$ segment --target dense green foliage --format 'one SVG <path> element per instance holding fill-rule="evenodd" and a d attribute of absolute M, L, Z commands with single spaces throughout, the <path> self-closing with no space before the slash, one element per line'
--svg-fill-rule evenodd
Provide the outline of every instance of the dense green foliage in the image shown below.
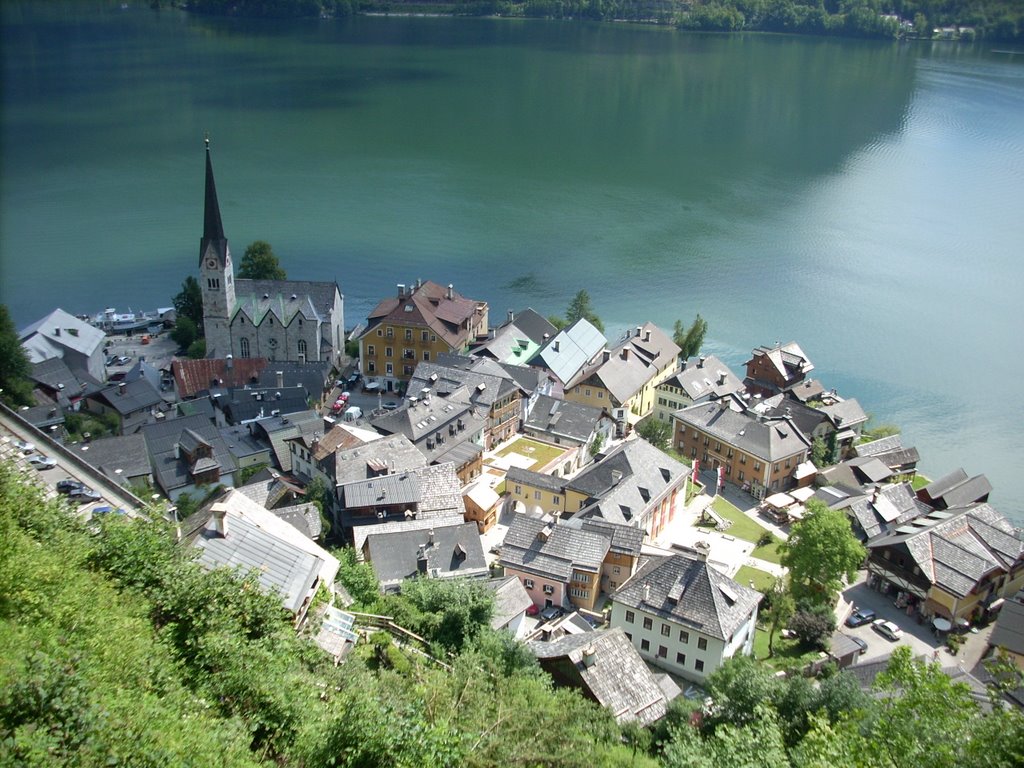
<path fill-rule="evenodd" d="M 32 395 L 32 384 L 29 378 L 31 371 L 31 364 L 27 354 L 20 344 L 17 331 L 10 316 L 7 306 L 0 304 L 0 391 L 0 401 L 12 407 L 35 404 Z"/>
<path fill-rule="evenodd" d="M 970 42 L 978 37 L 993 40 L 1020 40 L 1024 35 L 1024 7 L 1012 0 L 823 0 L 646 0 L 451 0 L 444 2 L 425 0 L 187 0 L 188 9 L 207 14 L 260 17 L 286 17 L 347 16 L 355 12 L 433 13 L 481 16 L 519 16 L 563 19 L 640 21 L 663 24 L 675 24 L 684 29 L 704 31 L 758 31 L 891 39 L 901 36 L 931 39 L 939 28 L 968 27 L 969 31 L 958 30 L 955 38 Z M 895 16 L 907 22 L 902 28 Z"/>
<path fill-rule="evenodd" d="M 673 333 L 673 340 L 680 349 L 679 358 L 684 361 L 700 353 L 708 328 L 708 322 L 698 313 L 693 323 L 687 328 L 680 319 L 675 321 Z"/>
<path fill-rule="evenodd" d="M 257 240 L 247 246 L 239 266 L 238 278 L 249 279 L 285 280 L 287 277 L 269 243 L 261 240 Z"/>
<path fill-rule="evenodd" d="M 660 450 L 666 451 L 671 447 L 672 431 L 672 425 L 668 422 L 661 421 L 652 414 L 637 423 L 635 428 L 638 435 L 645 440 Z"/>
<path fill-rule="evenodd" d="M 882 695 L 866 696 L 851 677 L 839 672 L 815 684 L 799 676 L 779 678 L 747 656 L 728 661 L 709 680 L 710 705 L 692 726 L 694 703 L 679 698 L 656 729 L 619 728 L 610 714 L 571 690 L 555 689 L 522 644 L 489 628 L 491 593 L 475 584 L 426 580 L 403 583 L 403 595 L 382 597 L 350 550 L 342 554 L 345 585 L 373 607 L 389 609 L 419 633 L 447 665 L 432 663 L 409 637 L 380 631 L 337 667 L 293 628 L 278 599 L 260 590 L 254 577 L 200 569 L 175 542 L 167 524 L 114 517 L 88 525 L 22 483 L 14 468 L 0 464 L 0 763 L 17 765 L 248 766 L 489 766 L 680 766 L 877 767 L 908 766 L 1019 765 L 1024 757 L 1024 717 L 1016 710 L 983 715 L 967 689 L 901 647 L 877 686 Z"/>
<path fill-rule="evenodd" d="M 568 306 L 564 317 L 555 315 L 548 317 L 549 322 L 559 330 L 571 325 L 579 319 L 585 319 L 603 333 L 604 329 L 603 323 L 592 307 L 589 295 L 585 289 L 580 289 L 571 300 Z"/>
<path fill-rule="evenodd" d="M 790 569 L 792 591 L 797 600 L 805 598 L 816 604 L 831 606 L 845 579 L 850 581 L 866 557 L 866 551 L 853 535 L 849 521 L 844 512 L 832 509 L 815 498 L 807 502 L 807 514 L 804 519 L 794 523 L 788 540 L 780 546 L 782 565 Z"/>

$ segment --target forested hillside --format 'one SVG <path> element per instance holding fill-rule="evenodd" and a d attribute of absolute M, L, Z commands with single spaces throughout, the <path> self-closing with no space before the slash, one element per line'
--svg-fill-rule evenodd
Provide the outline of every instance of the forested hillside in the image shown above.
<path fill-rule="evenodd" d="M 715 704 L 699 715 L 696 704 L 680 696 L 654 730 L 617 726 L 611 714 L 571 690 L 555 690 L 522 645 L 489 628 L 490 592 L 467 582 L 410 581 L 401 597 L 378 597 L 371 573 L 347 553 L 341 577 L 361 607 L 387 613 L 426 638 L 425 648 L 401 646 L 379 631 L 338 666 L 304 636 L 296 636 L 276 597 L 261 593 L 254 582 L 224 571 L 208 573 L 188 560 L 165 524 L 116 518 L 89 525 L 68 514 L 61 501 L 46 501 L 9 466 L 0 465 L 0 766 L 361 766 L 546 766 L 795 767 L 985 766 L 1000 768 L 1024 765 L 1024 715 L 999 708 L 985 716 L 967 688 L 900 648 L 873 696 L 863 693 L 848 674 L 834 674 L 816 685 L 798 675 L 781 680 L 750 658 L 735 659 L 713 675 L 708 692 Z"/>
<path fill-rule="evenodd" d="M 189 0 L 183 5 L 198 13 L 260 17 L 340 17 L 358 13 L 429 13 L 463 15 L 486 15 L 638 21 L 677 25 L 683 29 L 717 31 L 763 31 L 822 35 L 889 38 L 903 36 L 930 39 L 940 27 L 968 27 L 967 31 L 957 33 L 957 39 L 1018 41 L 1024 38 L 1024 5 L 1010 0 L 691 0 L 239 0 Z M 908 22 L 902 28 L 895 16 Z"/>

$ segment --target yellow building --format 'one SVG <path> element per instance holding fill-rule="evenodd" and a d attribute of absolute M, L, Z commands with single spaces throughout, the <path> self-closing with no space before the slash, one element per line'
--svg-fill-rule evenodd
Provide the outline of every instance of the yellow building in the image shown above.
<path fill-rule="evenodd" d="M 601 408 L 610 414 L 616 409 L 626 409 L 625 420 L 632 424 L 647 416 L 653 409 L 656 399 L 655 387 L 677 372 L 680 348 L 652 322 L 629 331 L 610 349 L 605 350 L 566 387 L 564 396 L 566 400 Z"/>
<path fill-rule="evenodd" d="M 414 286 L 397 285 L 397 295 L 382 300 L 369 315 L 366 329 L 359 338 L 362 375 L 367 383 L 376 383 L 384 392 L 399 389 L 411 378 L 418 362 L 436 360 L 439 354 L 465 351 L 471 342 L 488 333 L 488 306 L 486 302 L 465 298 L 454 290 L 450 283 L 446 289 L 433 281 L 417 282 Z"/>

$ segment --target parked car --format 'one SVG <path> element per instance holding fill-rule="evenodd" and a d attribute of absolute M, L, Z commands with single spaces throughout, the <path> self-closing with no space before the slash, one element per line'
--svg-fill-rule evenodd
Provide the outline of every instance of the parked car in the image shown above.
<path fill-rule="evenodd" d="M 102 505 L 94 508 L 91 513 L 93 517 L 107 515 L 107 514 L 122 515 L 127 515 L 126 511 L 122 508 L 115 508 L 109 505 Z"/>
<path fill-rule="evenodd" d="M 338 400 L 342 402 L 347 403 L 350 398 L 350 394 L 348 391 L 344 391 L 339 395 Z"/>
<path fill-rule="evenodd" d="M 884 637 L 894 642 L 899 640 L 902 636 L 902 630 L 893 622 L 882 619 L 877 619 L 872 624 L 873 629 Z"/>
<path fill-rule="evenodd" d="M 54 459 L 41 454 L 34 454 L 28 457 L 28 461 L 30 464 L 38 469 L 52 469 L 57 465 L 57 461 Z"/>
<path fill-rule="evenodd" d="M 859 654 L 864 654 L 867 650 L 868 646 L 867 642 L 860 638 L 852 635 L 846 635 L 859 649 Z"/>
<path fill-rule="evenodd" d="M 331 408 L 331 413 L 337 414 L 344 410 L 346 402 L 339 397 L 333 404 Z"/>
<path fill-rule="evenodd" d="M 563 611 L 559 606 L 550 606 L 540 612 L 540 617 L 546 621 L 550 621 L 562 615 Z"/>
<path fill-rule="evenodd" d="M 858 627 L 873 622 L 876 618 L 876 612 L 870 609 L 861 608 L 856 610 L 846 619 L 845 623 L 847 627 Z"/>
<path fill-rule="evenodd" d="M 382 407 L 385 411 L 392 411 L 398 409 L 398 403 L 394 401 L 389 401 L 384 403 Z"/>
<path fill-rule="evenodd" d="M 358 383 L 361 378 L 361 374 L 357 371 L 349 376 L 347 381 L 349 386 L 352 386 Z"/>
<path fill-rule="evenodd" d="M 13 439 L 13 444 L 17 450 L 24 454 L 28 454 L 33 452 L 37 449 L 34 444 L 17 439 Z"/>
<path fill-rule="evenodd" d="M 71 478 L 66 478 L 57 482 L 55 487 L 58 492 L 62 494 L 67 494 L 79 487 L 82 483 Z"/>
<path fill-rule="evenodd" d="M 69 500 L 82 503 L 93 502 L 101 500 L 101 495 L 84 484 L 80 484 L 78 488 L 72 490 L 68 495 Z"/>

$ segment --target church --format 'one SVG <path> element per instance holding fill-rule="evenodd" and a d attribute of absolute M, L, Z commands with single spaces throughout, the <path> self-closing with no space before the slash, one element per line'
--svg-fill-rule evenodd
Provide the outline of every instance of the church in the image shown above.
<path fill-rule="evenodd" d="M 206 158 L 204 226 L 200 247 L 199 279 L 203 298 L 203 314 L 208 358 L 266 358 L 271 361 L 312 362 L 326 361 L 337 366 L 344 351 L 344 327 L 343 298 L 336 282 L 236 279 L 230 250 L 225 236 L 218 202 L 208 139 L 206 139 Z"/>

